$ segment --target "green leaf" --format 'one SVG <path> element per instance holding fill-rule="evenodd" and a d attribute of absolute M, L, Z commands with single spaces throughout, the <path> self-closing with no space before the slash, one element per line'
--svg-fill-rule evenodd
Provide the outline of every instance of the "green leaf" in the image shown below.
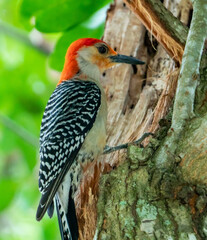
<path fill-rule="evenodd" d="M 59 3 L 60 5 L 60 0 L 49 0 L 51 1 L 43 0 L 22 0 L 22 2 L 20 6 L 20 13 L 25 17 L 30 17 L 36 13 L 38 11 L 47 8 L 48 6 L 52 6 Z M 66 0 L 62 0 L 64 1 Z"/>
<path fill-rule="evenodd" d="M 40 11 L 36 14 L 36 25 L 35 25 L 38 30 L 42 32 L 56 32 L 65 31 L 70 28 L 84 21 L 89 18 L 92 14 L 110 2 L 110 0 L 99 1 L 95 0 L 84 0 L 80 1 L 74 0 L 67 0 L 67 1 L 56 4 Z"/>
<path fill-rule="evenodd" d="M 62 71 L 63 65 L 65 60 L 65 56 L 67 49 L 72 42 L 80 38 L 90 37 L 95 38 L 99 38 L 102 36 L 104 28 L 104 25 L 100 25 L 98 28 L 94 29 L 90 29 L 80 25 L 63 34 L 58 41 L 55 48 L 53 53 L 51 55 L 49 61 L 52 68 L 59 71 Z"/>
<path fill-rule="evenodd" d="M 14 197 L 15 194 L 18 186 L 12 179 L 0 179 L 0 190 L 1 194 L 0 201 L 0 211 L 4 210 L 7 206 L 9 206 Z"/>

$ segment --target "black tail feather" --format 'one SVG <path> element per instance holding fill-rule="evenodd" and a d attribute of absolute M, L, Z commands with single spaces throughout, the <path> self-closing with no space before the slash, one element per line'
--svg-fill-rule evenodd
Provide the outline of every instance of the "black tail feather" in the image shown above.
<path fill-rule="evenodd" d="M 52 218 L 54 211 L 54 199 L 49 206 L 47 210 L 47 213 L 50 218 Z"/>
<path fill-rule="evenodd" d="M 72 196 L 72 190 L 70 189 L 68 197 L 68 206 L 67 213 L 63 206 L 58 194 L 59 193 L 56 194 L 55 199 L 57 213 L 59 226 L 61 237 L 62 240 L 78 240 L 79 235 L 77 218 L 76 215 L 75 205 L 74 200 Z"/>
<path fill-rule="evenodd" d="M 57 213 L 59 226 L 61 237 L 62 240 L 78 240 L 79 233 L 78 232 L 78 225 L 76 216 L 75 205 L 74 201 L 72 197 L 71 193 L 69 193 L 68 204 L 68 208 L 67 213 L 65 210 L 59 198 L 58 194 L 56 194 L 55 199 Z"/>
<path fill-rule="evenodd" d="M 61 240 L 64 240 L 63 232 L 63 228 L 61 219 L 59 209 L 59 202 L 57 198 L 58 198 L 56 194 L 55 198 L 56 208 L 57 212 L 58 220 L 59 227 L 61 236 Z"/>
<path fill-rule="evenodd" d="M 71 230 L 72 239 L 74 240 L 78 240 L 79 234 L 78 227 L 78 223 L 76 215 L 75 205 L 74 200 L 72 196 L 72 189 L 70 189 L 69 194 L 69 201 L 67 214 L 66 214 L 70 230 Z"/>

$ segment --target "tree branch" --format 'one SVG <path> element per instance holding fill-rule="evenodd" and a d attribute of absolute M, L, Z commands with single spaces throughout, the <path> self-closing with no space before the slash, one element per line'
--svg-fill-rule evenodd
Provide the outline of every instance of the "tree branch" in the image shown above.
<path fill-rule="evenodd" d="M 159 0 L 124 0 L 128 7 L 131 9 L 144 25 L 153 35 L 164 48 L 173 59 L 178 62 L 181 63 L 183 53 L 188 32 L 188 28 L 183 25 L 169 10 L 167 10 Z"/>
<path fill-rule="evenodd" d="M 178 82 L 175 99 L 172 122 L 172 127 L 174 131 L 178 131 L 182 128 L 186 121 L 188 119 L 194 116 L 193 110 L 194 106 L 195 93 L 197 85 L 199 74 L 199 70 L 201 57 L 203 50 L 205 40 L 207 36 L 207 2 L 204 0 L 197 0 L 194 4 L 193 18 L 189 32 L 186 45 L 185 50 L 182 61 L 182 65 L 180 71 L 180 76 Z"/>
<path fill-rule="evenodd" d="M 165 141 L 165 142 L 157 153 L 155 158 L 158 165 L 162 168 L 162 167 L 171 166 L 172 162 L 168 161 L 170 156 L 174 159 L 174 154 L 176 150 L 177 143 L 181 136 L 187 120 L 188 120 L 194 116 L 194 103 L 195 93 L 198 81 L 199 73 L 200 62 L 206 36 L 207 38 L 207 4 L 205 0 L 198 0 L 194 2 L 194 7 L 193 16 L 190 28 L 183 57 L 181 69 L 180 74 L 178 81 L 178 85 L 175 98 L 171 128 Z"/>

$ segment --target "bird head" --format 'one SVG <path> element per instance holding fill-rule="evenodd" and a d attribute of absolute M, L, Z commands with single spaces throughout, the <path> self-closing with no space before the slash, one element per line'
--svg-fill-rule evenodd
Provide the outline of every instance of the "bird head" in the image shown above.
<path fill-rule="evenodd" d="M 82 74 L 90 78 L 95 79 L 99 79 L 100 73 L 102 73 L 106 70 L 113 67 L 118 64 L 122 63 L 133 64 L 143 64 L 145 63 L 133 57 L 121 55 L 114 51 L 108 44 L 103 41 L 98 39 L 88 38 L 83 38 L 77 40 L 70 45 L 67 51 L 65 58 L 65 62 L 63 70 L 60 79 L 59 83 L 65 80 L 68 80 L 72 78 L 77 74 Z"/>

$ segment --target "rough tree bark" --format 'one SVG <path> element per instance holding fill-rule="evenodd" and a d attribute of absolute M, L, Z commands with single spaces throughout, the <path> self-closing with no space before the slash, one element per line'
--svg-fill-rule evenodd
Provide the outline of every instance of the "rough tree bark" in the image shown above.
<path fill-rule="evenodd" d="M 193 5 L 187 0 L 165 0 L 163 4 L 176 17 L 185 25 L 183 25 L 164 9 L 159 0 L 116 0 L 108 11 L 104 36 L 104 40 L 120 53 L 135 56 L 147 63 L 139 68 L 132 66 L 121 66 L 105 73 L 102 80 L 108 97 L 108 145 L 113 146 L 138 139 L 145 132 L 152 132 L 156 135 L 147 139 L 143 142 L 144 147 L 131 145 L 127 151 L 122 150 L 99 158 L 96 163 L 85 169 L 85 177 L 76 200 L 80 230 L 80 239 L 120 240 L 177 239 L 181 240 L 190 239 L 207 239 L 207 193 L 206 189 L 207 179 L 207 83 L 207 53 L 205 48 L 200 62 L 199 53 L 189 51 L 202 49 L 202 45 L 207 34 L 206 21 L 207 11 L 206 0 L 194 0 Z M 194 9 L 193 18 L 187 41 L 182 64 L 180 69 L 181 60 L 192 16 L 192 9 Z M 103 174 L 99 182 L 101 172 Z M 137 15 L 142 20 L 138 20 Z M 152 35 L 156 36 L 157 40 Z"/>

